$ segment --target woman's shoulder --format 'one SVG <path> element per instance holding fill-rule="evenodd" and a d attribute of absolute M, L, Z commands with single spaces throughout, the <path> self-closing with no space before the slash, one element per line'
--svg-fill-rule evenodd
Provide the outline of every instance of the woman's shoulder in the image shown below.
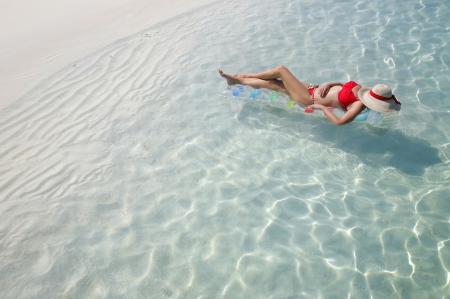
<path fill-rule="evenodd" d="M 356 111 L 357 114 L 363 111 L 366 107 L 359 99 L 358 100 L 352 103 L 347 106 L 347 111 L 353 110 L 351 111 Z"/>

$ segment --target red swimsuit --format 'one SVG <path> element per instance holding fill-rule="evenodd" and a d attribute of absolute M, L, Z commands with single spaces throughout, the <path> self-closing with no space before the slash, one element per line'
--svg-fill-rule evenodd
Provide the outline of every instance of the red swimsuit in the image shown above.
<path fill-rule="evenodd" d="M 341 90 L 338 94 L 338 99 L 343 109 L 346 110 L 349 105 L 357 101 L 359 101 L 356 97 L 352 90 L 354 87 L 358 85 L 357 83 L 353 81 L 349 81 L 343 85 Z"/>

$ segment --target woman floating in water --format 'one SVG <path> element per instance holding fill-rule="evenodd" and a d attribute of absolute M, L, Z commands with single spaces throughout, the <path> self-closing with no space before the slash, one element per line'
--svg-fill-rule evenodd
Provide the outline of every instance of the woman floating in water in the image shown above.
<path fill-rule="evenodd" d="M 371 88 L 367 87 L 363 87 L 355 82 L 351 81 L 344 84 L 336 82 L 332 83 L 327 83 L 321 86 L 299 81 L 285 66 L 280 66 L 270 70 L 255 74 L 238 74 L 233 76 L 226 74 L 219 70 L 220 75 L 226 79 L 229 85 L 236 84 L 247 85 L 256 88 L 265 88 L 288 94 L 294 101 L 313 109 L 321 109 L 326 116 L 336 125 L 342 125 L 350 122 L 367 107 L 372 110 L 382 113 L 389 114 L 400 111 L 401 105 L 392 93 L 390 87 L 381 83 Z M 342 109 L 347 112 L 343 116 L 339 118 L 328 109 L 329 107 Z"/>

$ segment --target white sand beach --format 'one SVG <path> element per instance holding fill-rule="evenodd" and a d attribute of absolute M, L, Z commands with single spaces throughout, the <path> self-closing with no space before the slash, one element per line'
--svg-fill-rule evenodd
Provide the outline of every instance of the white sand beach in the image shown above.
<path fill-rule="evenodd" d="M 108 0 L 39 0 L 0 0 L 0 277 L 0 298 L 28 299 L 41 298 L 309 298 L 447 298 L 450 293 L 450 200 L 450 46 L 448 1 L 389 1 L 375 0 L 341 1 L 285 0 Z M 403 106 L 400 115 L 385 117 L 377 124 L 353 122 L 345 126 L 335 126 L 321 114 L 307 113 L 283 95 L 264 88 L 252 89 L 228 84 L 218 73 L 260 72 L 285 64 L 297 78 L 313 83 L 355 81 L 362 85 L 388 84 Z"/>
<path fill-rule="evenodd" d="M 214 0 L 134 0 L 130 1 L 122 0 L 108 0 L 90 1 L 86 0 L 70 1 L 63 1 L 47 0 L 39 1 L 21 0 L 17 1 L 1 0 L 0 8 L 0 110 L 11 103 L 29 90 L 39 82 L 75 60 L 88 54 L 116 40 L 144 29 L 154 24 L 214 2 Z"/>

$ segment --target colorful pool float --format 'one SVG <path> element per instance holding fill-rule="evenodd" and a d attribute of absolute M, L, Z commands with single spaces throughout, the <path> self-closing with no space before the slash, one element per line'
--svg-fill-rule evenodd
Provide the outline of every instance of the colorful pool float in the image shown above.
<path fill-rule="evenodd" d="M 321 110 L 319 110 L 308 108 L 292 100 L 288 95 L 267 89 L 256 89 L 249 86 L 239 85 L 230 85 L 222 92 L 221 97 L 226 98 L 244 101 L 263 103 L 269 104 L 271 106 L 284 109 L 291 111 L 327 118 Z M 357 116 L 353 122 L 366 123 L 373 125 L 381 123 L 383 116 L 383 114 L 371 110 L 367 108 Z M 334 108 L 329 108 L 336 116 L 341 117 L 346 113 L 343 110 Z"/>

